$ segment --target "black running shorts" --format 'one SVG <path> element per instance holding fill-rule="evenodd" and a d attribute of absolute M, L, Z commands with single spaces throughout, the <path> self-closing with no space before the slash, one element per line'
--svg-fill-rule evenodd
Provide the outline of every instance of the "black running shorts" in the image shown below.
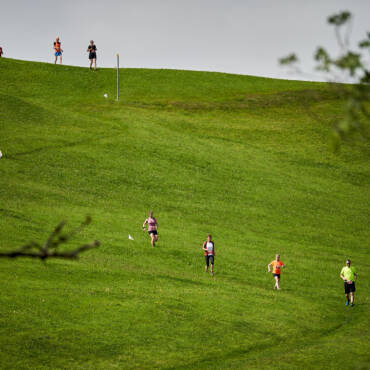
<path fill-rule="evenodd" d="M 214 266 L 214 256 L 212 255 L 209 255 L 205 256 L 206 267 L 207 265 L 208 267 L 210 262 L 212 266 L 213 264 Z"/>
<path fill-rule="evenodd" d="M 344 282 L 344 286 L 345 294 L 349 294 L 351 292 L 355 292 L 356 288 L 355 290 L 355 282 L 353 282 L 350 284 L 349 284 L 346 282 Z"/>

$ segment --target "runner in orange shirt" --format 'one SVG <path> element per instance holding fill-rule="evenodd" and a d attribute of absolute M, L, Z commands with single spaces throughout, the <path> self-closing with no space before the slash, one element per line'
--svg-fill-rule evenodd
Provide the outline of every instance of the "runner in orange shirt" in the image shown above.
<path fill-rule="evenodd" d="M 280 260 L 280 256 L 278 253 L 276 256 L 276 259 L 269 264 L 268 265 L 268 272 L 271 272 L 271 266 L 273 267 L 273 271 L 272 272 L 275 280 L 275 284 L 274 289 L 280 290 L 280 285 L 279 287 L 280 279 L 280 275 L 281 269 L 285 267 L 284 263 Z"/>

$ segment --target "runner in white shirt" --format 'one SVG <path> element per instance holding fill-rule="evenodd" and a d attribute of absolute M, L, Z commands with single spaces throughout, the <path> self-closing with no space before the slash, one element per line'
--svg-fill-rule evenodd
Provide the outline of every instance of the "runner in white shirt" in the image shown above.
<path fill-rule="evenodd" d="M 212 236 L 210 235 L 208 235 L 207 239 L 203 244 L 203 249 L 206 263 L 205 270 L 207 273 L 209 268 L 209 263 L 211 263 L 211 269 L 210 274 L 213 275 L 214 273 L 214 262 L 215 252 L 214 243 L 212 240 Z"/>

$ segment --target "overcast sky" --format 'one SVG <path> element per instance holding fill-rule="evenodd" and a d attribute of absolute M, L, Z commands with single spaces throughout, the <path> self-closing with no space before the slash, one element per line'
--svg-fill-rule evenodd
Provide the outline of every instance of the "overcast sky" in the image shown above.
<path fill-rule="evenodd" d="M 303 61 L 302 68 L 312 72 L 312 52 L 320 43 L 334 53 L 338 51 L 333 29 L 326 24 L 326 16 L 341 10 L 350 10 L 354 15 L 353 42 L 363 39 L 366 31 L 370 31 L 370 0 L 99 0 L 0 0 L 0 45 L 4 47 L 5 57 L 46 62 L 53 62 L 52 44 L 56 36 L 61 36 L 64 64 L 88 66 L 86 49 L 90 39 L 95 40 L 98 50 L 98 66 L 114 67 L 116 53 L 120 54 L 122 67 L 168 68 L 215 71 L 283 78 L 298 78 L 278 66 L 277 58 L 295 51 Z"/>

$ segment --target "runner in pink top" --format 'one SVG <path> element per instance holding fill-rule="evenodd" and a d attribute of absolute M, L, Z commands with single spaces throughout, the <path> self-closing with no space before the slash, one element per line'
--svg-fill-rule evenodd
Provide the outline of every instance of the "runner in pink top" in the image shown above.
<path fill-rule="evenodd" d="M 145 220 L 143 226 L 143 230 L 145 230 L 145 227 L 147 223 L 148 225 L 148 234 L 150 234 L 152 247 L 155 247 L 155 244 L 158 240 L 158 229 L 157 231 L 158 224 L 156 220 L 153 216 L 153 212 L 151 210 L 149 213 L 149 217 Z"/>

